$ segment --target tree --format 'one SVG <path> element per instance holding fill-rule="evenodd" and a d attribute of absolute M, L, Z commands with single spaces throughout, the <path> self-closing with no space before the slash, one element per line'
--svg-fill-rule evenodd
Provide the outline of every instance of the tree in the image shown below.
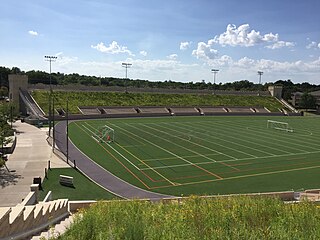
<path fill-rule="evenodd" d="M 301 97 L 299 104 L 299 107 L 305 109 L 315 109 L 316 107 L 316 98 L 312 95 L 308 93 L 304 93 Z"/>

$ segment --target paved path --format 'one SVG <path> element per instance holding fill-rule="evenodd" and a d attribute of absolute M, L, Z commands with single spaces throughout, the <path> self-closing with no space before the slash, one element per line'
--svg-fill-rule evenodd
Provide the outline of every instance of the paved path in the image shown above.
<path fill-rule="evenodd" d="M 98 165 L 93 161 L 85 155 L 78 149 L 77 149 L 69 139 L 69 159 L 76 160 L 76 164 L 77 168 L 81 170 L 85 175 L 98 184 L 108 190 L 122 197 L 130 199 L 135 198 L 158 199 L 171 197 L 170 196 L 151 192 L 141 189 L 130 184 L 120 179 Z M 56 125 L 55 130 L 56 145 L 62 152 L 66 154 L 66 121 L 62 121 Z"/>
<path fill-rule="evenodd" d="M 48 167 L 48 161 L 50 160 L 52 168 L 69 167 L 66 163 L 53 154 L 51 148 L 46 141 L 48 128 L 44 128 L 40 129 L 31 125 L 18 121 L 13 124 L 13 128 L 16 130 L 17 136 L 17 143 L 13 154 L 9 154 L 6 164 L 10 172 L 4 167 L 0 169 L 0 207 L 5 206 L 14 206 L 22 201 L 30 191 L 30 186 L 33 182 L 33 178 L 40 176 L 43 180 L 44 174 L 44 168 Z"/>

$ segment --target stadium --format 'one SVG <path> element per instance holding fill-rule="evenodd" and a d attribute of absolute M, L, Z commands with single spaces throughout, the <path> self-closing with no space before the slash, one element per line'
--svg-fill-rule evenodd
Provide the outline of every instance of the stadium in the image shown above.
<path fill-rule="evenodd" d="M 43 214 L 58 221 L 66 217 L 65 213 L 60 215 L 48 209 L 54 208 L 61 212 L 65 211 L 68 202 L 68 211 L 89 206 L 96 200 L 117 199 L 143 199 L 149 201 L 189 201 L 184 199 L 194 195 L 207 197 L 224 196 L 275 196 L 285 201 L 289 201 L 307 198 L 315 200 L 318 196 L 318 176 L 320 169 L 318 156 L 320 152 L 319 123 L 318 117 L 304 116 L 281 97 L 282 86 L 270 86 L 268 91 L 229 91 L 195 90 L 186 92 L 158 89 L 148 90 L 131 88 L 103 91 L 88 87 L 84 90 L 74 89 L 67 89 L 58 85 L 29 85 L 27 75 L 9 75 L 10 102 L 16 106 L 24 117 L 22 121 L 47 130 L 47 140 L 51 147 L 54 155 L 68 167 L 55 168 L 49 159 L 42 180 L 40 176 L 41 191 L 35 190 L 42 202 L 53 201 L 41 206 L 49 211 Z M 11 211 L 4 211 L 2 219 L 9 215 Z M 26 208 L 20 208 L 20 213 L 26 214 Z M 31 193 L 29 201 L 35 196 Z M 92 192 L 88 191 L 87 187 L 92 188 Z M 32 211 L 38 210 L 36 206 Z"/>

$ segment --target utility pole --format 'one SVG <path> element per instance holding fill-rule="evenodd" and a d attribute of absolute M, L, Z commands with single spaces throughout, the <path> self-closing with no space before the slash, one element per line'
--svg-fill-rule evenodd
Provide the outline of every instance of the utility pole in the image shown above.
<path fill-rule="evenodd" d="M 51 72 L 51 63 L 55 61 L 58 58 L 55 56 L 49 56 L 47 55 L 43 57 L 46 59 L 44 60 L 49 61 L 50 64 L 48 65 L 50 66 L 49 77 L 50 90 L 49 99 L 49 138 L 51 135 L 51 131 L 52 125 L 51 120 L 53 111 L 52 113 L 52 104 L 51 106 L 52 98 L 52 89 Z"/>
<path fill-rule="evenodd" d="M 66 122 L 67 126 L 65 127 L 67 127 L 66 142 L 66 151 L 67 163 L 68 165 L 69 153 L 69 141 L 68 143 L 69 135 L 69 116 L 68 112 L 69 110 L 68 103 L 68 99 L 67 97 L 66 106 Z"/>
<path fill-rule="evenodd" d="M 126 69 L 125 74 L 125 91 L 127 94 L 127 83 L 128 79 L 127 74 L 127 69 L 131 67 L 133 65 L 130 63 L 122 63 L 122 67 L 124 67 Z"/>
<path fill-rule="evenodd" d="M 216 74 L 220 71 L 217 69 L 211 69 L 211 71 L 213 74 L 213 95 L 215 95 L 215 91 L 216 79 Z"/>
<path fill-rule="evenodd" d="M 261 78 L 263 74 L 263 72 L 262 71 L 258 71 L 259 79 L 258 93 L 258 96 L 260 96 L 260 92 L 261 82 Z"/>

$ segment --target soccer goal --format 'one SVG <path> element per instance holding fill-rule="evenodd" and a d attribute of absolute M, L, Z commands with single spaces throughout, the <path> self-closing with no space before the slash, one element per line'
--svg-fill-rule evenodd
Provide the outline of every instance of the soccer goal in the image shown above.
<path fill-rule="evenodd" d="M 104 142 L 109 143 L 114 142 L 115 138 L 115 136 L 114 129 L 106 125 L 105 125 L 96 129 L 96 130 L 93 136 L 92 136 L 96 141 L 100 142 Z"/>
<path fill-rule="evenodd" d="M 279 130 L 289 132 L 293 132 L 293 129 L 291 128 L 287 122 L 282 122 L 270 120 L 267 120 L 267 128 Z"/>

